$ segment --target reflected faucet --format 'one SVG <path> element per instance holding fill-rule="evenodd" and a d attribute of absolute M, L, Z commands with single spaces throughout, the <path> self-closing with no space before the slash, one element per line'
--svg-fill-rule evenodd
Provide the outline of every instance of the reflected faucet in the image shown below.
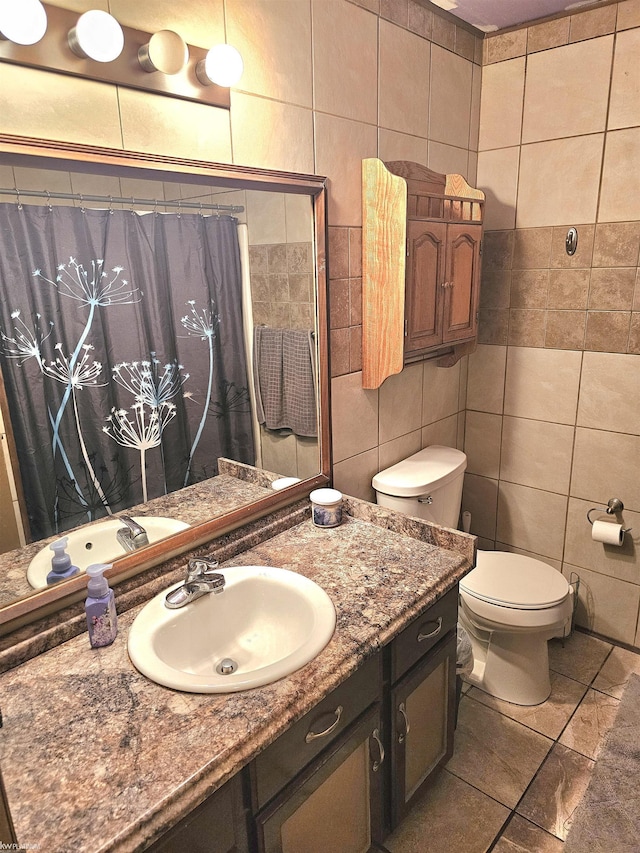
<path fill-rule="evenodd" d="M 118 541 L 125 551 L 129 552 L 145 546 L 149 544 L 149 542 L 146 530 L 129 516 L 124 515 L 117 517 L 125 526 L 119 529 L 116 534 Z"/>
<path fill-rule="evenodd" d="M 202 558 L 189 560 L 185 582 L 179 587 L 168 593 L 165 598 L 165 606 L 170 609 L 177 609 L 209 593 L 218 594 L 224 592 L 225 580 L 223 575 L 216 571 L 219 562 L 214 559 Z"/>

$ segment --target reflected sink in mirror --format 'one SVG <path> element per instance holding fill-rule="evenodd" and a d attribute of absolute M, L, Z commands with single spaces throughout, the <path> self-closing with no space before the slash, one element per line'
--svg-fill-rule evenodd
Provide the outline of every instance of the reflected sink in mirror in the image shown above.
<path fill-rule="evenodd" d="M 197 693 L 230 693 L 269 684 L 295 671 L 316 657 L 328 643 L 335 629 L 336 615 L 332 601 L 323 589 L 306 577 L 290 570 L 261 566 L 241 566 L 218 569 L 225 580 L 224 590 L 219 594 L 208 593 L 177 610 L 165 607 L 165 595 L 182 585 L 178 584 L 158 595 L 146 604 L 134 621 L 129 632 L 128 649 L 131 661 L 140 672 L 156 683 L 178 690 Z"/>
<path fill-rule="evenodd" d="M 71 558 L 71 562 L 83 572 L 90 565 L 96 563 L 109 563 L 128 552 L 117 540 L 117 533 L 125 524 L 116 516 L 63 534 L 68 539 L 66 552 Z M 186 523 L 178 520 L 157 516 L 136 516 L 133 520 L 142 526 L 147 533 L 149 545 L 189 527 Z M 27 579 L 31 587 L 38 589 L 47 588 L 47 576 L 51 569 L 51 560 L 54 554 L 47 543 L 36 555 L 29 564 L 27 571 Z"/>

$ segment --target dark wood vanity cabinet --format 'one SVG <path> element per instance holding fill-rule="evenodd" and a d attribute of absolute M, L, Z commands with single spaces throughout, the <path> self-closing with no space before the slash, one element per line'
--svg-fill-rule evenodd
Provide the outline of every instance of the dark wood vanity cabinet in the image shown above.
<path fill-rule="evenodd" d="M 409 626 L 391 643 L 389 722 L 390 740 L 388 777 L 390 828 L 394 829 L 408 813 L 418 794 L 428 782 L 433 773 L 452 756 L 455 722 L 456 690 L 455 677 L 456 653 L 457 589 L 453 589 Z"/>

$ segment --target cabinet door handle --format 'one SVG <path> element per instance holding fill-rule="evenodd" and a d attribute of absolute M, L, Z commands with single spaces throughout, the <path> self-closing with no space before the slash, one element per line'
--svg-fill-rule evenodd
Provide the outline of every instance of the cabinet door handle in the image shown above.
<path fill-rule="evenodd" d="M 422 632 L 417 635 L 417 642 L 420 642 L 438 635 L 442 629 L 442 625 L 443 621 L 442 617 L 438 617 L 436 624 L 436 628 L 432 631 L 428 633 L 422 633 Z"/>
<path fill-rule="evenodd" d="M 314 732 L 310 729 L 305 736 L 305 742 L 309 743 L 316 739 L 328 736 L 336 729 L 340 721 L 343 711 L 343 706 L 339 705 L 333 712 L 336 718 L 334 722 L 326 729 L 320 732 Z"/>
<path fill-rule="evenodd" d="M 405 740 L 410 731 L 410 725 L 404 702 L 398 706 L 398 711 L 402 716 L 404 723 L 405 728 L 404 732 L 398 734 L 398 743 L 402 744 Z"/>
<path fill-rule="evenodd" d="M 372 767 L 372 772 L 377 772 L 384 761 L 385 755 L 385 751 L 379 735 L 379 731 L 377 728 L 372 732 L 371 736 L 377 745 L 378 749 L 379 757 L 373 760 Z"/>

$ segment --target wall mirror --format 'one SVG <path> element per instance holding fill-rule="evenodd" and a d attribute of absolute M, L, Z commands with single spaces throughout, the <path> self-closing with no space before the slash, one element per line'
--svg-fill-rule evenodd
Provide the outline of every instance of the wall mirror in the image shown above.
<path fill-rule="evenodd" d="M 68 534 L 69 546 L 84 548 L 85 563 L 104 561 L 98 526 L 123 528 L 122 515 L 148 520 L 149 543 L 130 551 L 117 550 L 111 576 L 116 582 L 292 502 L 330 479 L 326 281 L 325 182 L 323 178 L 0 135 L 0 403 L 3 421 L 0 482 L 0 634 L 80 596 L 87 580 L 84 574 L 47 584 L 52 541 Z M 283 377 L 272 375 L 283 354 L 296 365 L 296 392 L 281 393 Z M 270 486 L 275 477 L 291 478 L 280 491 Z M 93 529 L 93 535 L 81 543 L 73 531 Z"/>

